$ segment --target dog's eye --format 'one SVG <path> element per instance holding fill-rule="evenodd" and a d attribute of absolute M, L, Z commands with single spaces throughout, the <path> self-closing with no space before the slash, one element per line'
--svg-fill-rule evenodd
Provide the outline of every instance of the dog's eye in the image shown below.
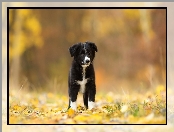
<path fill-rule="evenodd" d="M 90 51 L 89 53 L 88 51 L 88 55 L 91 55 Z"/>

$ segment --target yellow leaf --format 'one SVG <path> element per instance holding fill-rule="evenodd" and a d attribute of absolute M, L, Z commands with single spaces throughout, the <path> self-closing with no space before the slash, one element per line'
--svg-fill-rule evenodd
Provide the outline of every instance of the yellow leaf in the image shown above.
<path fill-rule="evenodd" d="M 23 111 L 25 109 L 23 107 L 17 104 L 18 105 L 14 105 L 13 108 L 13 110 L 15 110 L 19 112 Z"/>
<path fill-rule="evenodd" d="M 163 91 L 165 91 L 165 87 L 163 85 L 159 85 L 156 89 L 156 93 L 159 94 Z"/>
<path fill-rule="evenodd" d="M 75 115 L 75 111 L 71 108 L 70 108 L 67 113 L 69 117 L 73 117 Z"/>
<path fill-rule="evenodd" d="M 102 123 L 102 119 L 103 119 L 101 115 L 95 114 L 93 116 L 92 114 L 89 118 L 89 123 Z"/>
<path fill-rule="evenodd" d="M 85 115 L 78 115 L 74 117 L 74 120 L 77 122 L 86 122 L 87 121 L 89 117 L 88 117 Z"/>

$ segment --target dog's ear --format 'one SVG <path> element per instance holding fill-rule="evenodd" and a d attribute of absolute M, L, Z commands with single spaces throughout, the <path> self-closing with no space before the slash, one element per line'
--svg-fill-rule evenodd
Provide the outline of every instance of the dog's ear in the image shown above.
<path fill-rule="evenodd" d="M 88 42 L 91 47 L 97 52 L 98 50 L 96 45 L 94 45 L 96 44 L 92 42 Z"/>
<path fill-rule="evenodd" d="M 80 44 L 80 43 L 76 44 L 75 44 L 69 48 L 69 51 L 72 58 L 75 54 L 75 53 L 77 50 Z"/>

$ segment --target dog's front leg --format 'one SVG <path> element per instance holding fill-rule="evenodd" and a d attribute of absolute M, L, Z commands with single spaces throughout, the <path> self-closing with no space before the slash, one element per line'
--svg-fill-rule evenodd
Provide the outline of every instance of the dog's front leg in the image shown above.
<path fill-rule="evenodd" d="M 83 99 L 85 108 L 88 109 L 88 91 L 85 91 L 85 93 L 83 93 Z"/>
<path fill-rule="evenodd" d="M 77 106 L 76 102 L 79 89 L 79 85 L 73 84 L 75 85 L 72 85 L 69 89 L 69 107 L 67 108 L 71 108 L 70 107 L 74 110 L 77 110 Z"/>
<path fill-rule="evenodd" d="M 88 102 L 88 107 L 90 110 L 95 107 L 95 100 L 96 88 L 95 84 L 92 84 L 88 90 L 89 97 Z"/>

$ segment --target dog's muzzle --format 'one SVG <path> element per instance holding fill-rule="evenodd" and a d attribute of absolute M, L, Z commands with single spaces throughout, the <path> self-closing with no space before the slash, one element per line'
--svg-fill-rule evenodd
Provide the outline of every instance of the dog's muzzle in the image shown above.
<path fill-rule="evenodd" d="M 89 66 L 90 64 L 90 58 L 86 56 L 85 55 L 84 62 L 83 60 L 82 65 L 85 65 Z"/>

